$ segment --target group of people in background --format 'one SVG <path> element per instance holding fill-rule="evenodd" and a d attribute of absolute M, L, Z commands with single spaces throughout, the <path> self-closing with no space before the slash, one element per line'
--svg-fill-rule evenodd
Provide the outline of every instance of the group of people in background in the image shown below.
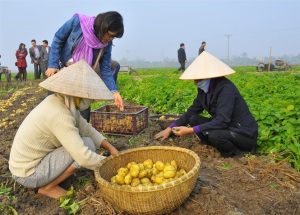
<path fill-rule="evenodd" d="M 47 78 L 46 72 L 48 68 L 48 64 L 51 48 L 48 44 L 48 40 L 43 40 L 41 45 L 37 45 L 35 39 L 32 39 L 31 42 L 32 46 L 29 50 L 29 55 L 31 59 L 31 63 L 34 64 L 34 79 L 40 79 L 42 75 L 43 80 Z M 26 57 L 28 54 L 28 52 L 24 43 L 20 43 L 19 47 L 16 52 L 16 56 L 17 60 L 15 64 L 18 68 L 18 72 L 16 76 L 13 78 L 16 80 L 26 81 L 27 79 L 27 64 Z M 117 82 L 117 78 L 120 68 L 120 64 L 116 61 L 111 59 L 111 72 L 112 72 L 115 83 Z"/>
<path fill-rule="evenodd" d="M 182 71 L 186 70 L 185 69 L 185 65 L 187 62 L 187 60 L 185 50 L 185 45 L 186 44 L 182 43 L 181 42 L 180 47 L 178 50 L 178 62 L 180 63 L 180 67 L 178 68 L 177 72 Z M 198 54 L 199 55 L 204 51 L 205 51 L 206 42 L 204 41 L 203 41 L 199 49 Z"/>
<path fill-rule="evenodd" d="M 29 48 L 29 55 L 31 59 L 31 63 L 34 64 L 34 79 L 40 79 L 42 74 L 43 79 L 45 79 L 48 77 L 44 74 L 48 68 L 48 64 L 49 56 L 51 48 L 48 44 L 48 40 L 43 40 L 41 45 L 36 45 L 36 40 L 34 39 L 32 40 L 31 41 L 32 47 Z M 27 69 L 26 71 L 27 65 L 26 57 L 28 54 L 28 52 L 24 43 L 20 43 L 19 47 L 15 54 L 17 59 L 16 65 L 18 68 L 18 72 L 16 76 L 15 75 L 15 80 L 21 80 L 26 81 L 27 77 Z"/>

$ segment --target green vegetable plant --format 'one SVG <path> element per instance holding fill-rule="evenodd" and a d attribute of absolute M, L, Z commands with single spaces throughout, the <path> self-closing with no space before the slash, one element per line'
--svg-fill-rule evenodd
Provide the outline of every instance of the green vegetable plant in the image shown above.
<path fill-rule="evenodd" d="M 80 212 L 80 202 L 76 202 L 74 199 L 74 197 L 76 194 L 76 193 L 73 186 L 71 186 L 71 188 L 67 191 L 66 195 L 60 198 L 60 207 L 65 209 L 68 213 L 69 214 L 75 214 Z"/>
<path fill-rule="evenodd" d="M 277 160 L 286 159 L 296 170 L 300 171 L 300 83 L 300 67 L 294 66 L 292 72 L 266 72 L 257 74 L 254 67 L 234 67 L 236 73 L 227 77 L 236 85 L 259 125 L 258 144 L 256 151 L 261 154 L 273 154 L 280 153 Z M 169 68 L 158 68 L 156 69 L 138 69 L 138 78 L 133 78 L 129 75 L 121 75 L 118 79 L 118 86 L 121 94 L 124 100 L 133 102 L 137 105 L 147 106 L 153 113 L 160 114 L 183 114 L 192 103 L 197 93 L 197 89 L 192 81 L 187 81 L 179 80 L 180 74 L 174 73 L 175 69 Z M 205 111 L 202 115 L 209 116 Z"/>

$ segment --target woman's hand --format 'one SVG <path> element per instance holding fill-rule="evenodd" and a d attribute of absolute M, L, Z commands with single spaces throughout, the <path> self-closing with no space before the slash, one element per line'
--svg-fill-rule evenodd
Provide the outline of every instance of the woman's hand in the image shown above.
<path fill-rule="evenodd" d="M 119 92 L 116 92 L 112 95 L 114 95 L 114 99 L 115 105 L 121 110 L 119 111 L 124 111 L 123 101 L 121 96 L 120 96 Z"/>
<path fill-rule="evenodd" d="M 169 138 L 169 136 L 171 132 L 171 128 L 167 127 L 169 128 L 167 128 L 164 130 L 160 132 L 155 135 L 155 139 L 161 139 L 159 140 L 164 141 L 168 136 Z"/>
<path fill-rule="evenodd" d="M 48 68 L 46 72 L 45 73 L 47 76 L 48 77 L 52 76 L 54 74 L 60 70 L 53 68 Z"/>
<path fill-rule="evenodd" d="M 111 149 L 109 150 L 111 155 L 118 154 L 119 152 L 115 147 L 111 147 L 113 148 L 109 148 Z"/>
<path fill-rule="evenodd" d="M 109 150 L 111 155 L 113 155 L 119 153 L 119 151 L 112 145 L 106 140 L 103 140 L 100 146 L 105 149 Z"/>
<path fill-rule="evenodd" d="M 184 135 L 190 134 L 194 132 L 193 128 L 182 126 L 178 127 L 174 127 L 172 128 L 172 132 L 177 136 L 186 136 Z"/>

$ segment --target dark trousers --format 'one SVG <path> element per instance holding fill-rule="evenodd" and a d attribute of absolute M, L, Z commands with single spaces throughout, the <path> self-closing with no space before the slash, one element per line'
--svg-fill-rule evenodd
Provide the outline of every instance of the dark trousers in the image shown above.
<path fill-rule="evenodd" d="M 26 67 L 18 67 L 18 72 L 16 76 L 13 78 L 16 80 L 20 79 L 21 80 L 26 80 L 27 78 L 27 74 Z"/>
<path fill-rule="evenodd" d="M 41 75 L 41 64 L 42 64 L 41 60 L 38 60 L 38 63 L 34 63 L 34 79 L 40 79 Z"/>
<path fill-rule="evenodd" d="M 249 137 L 239 134 L 228 129 L 219 129 L 217 130 L 211 130 L 207 131 L 204 133 L 197 134 L 200 139 L 205 143 L 214 147 L 220 152 L 222 156 L 227 157 L 233 155 L 234 155 L 237 150 L 238 149 L 242 151 L 251 151 L 256 147 L 257 143 L 257 137 Z M 190 122 L 189 123 L 191 127 L 198 125 L 211 121 L 212 119 L 201 116 L 195 115 L 190 118 Z"/>
<path fill-rule="evenodd" d="M 178 68 L 178 71 L 182 70 L 183 72 L 185 69 L 185 61 L 181 61 L 179 62 L 181 66 Z"/>
<path fill-rule="evenodd" d="M 43 77 L 43 79 L 46 79 L 47 77 L 45 73 L 47 71 L 48 67 L 48 61 L 41 61 L 41 73 Z"/>

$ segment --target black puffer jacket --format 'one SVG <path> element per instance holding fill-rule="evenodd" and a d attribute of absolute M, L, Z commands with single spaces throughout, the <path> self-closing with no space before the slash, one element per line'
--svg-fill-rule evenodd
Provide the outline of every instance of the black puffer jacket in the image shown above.
<path fill-rule="evenodd" d="M 183 126 L 188 124 L 189 120 L 192 115 L 199 115 L 205 109 L 212 117 L 211 121 L 200 125 L 200 130 L 205 134 L 206 131 L 218 129 L 228 129 L 234 132 L 250 137 L 257 137 L 258 133 L 258 125 L 250 111 L 245 101 L 234 84 L 231 81 L 224 77 L 217 78 L 212 78 L 210 84 L 208 93 L 204 93 L 204 91 L 198 88 L 198 94 L 192 105 L 188 108 L 187 112 L 182 115 L 175 123 L 179 126 Z"/>

